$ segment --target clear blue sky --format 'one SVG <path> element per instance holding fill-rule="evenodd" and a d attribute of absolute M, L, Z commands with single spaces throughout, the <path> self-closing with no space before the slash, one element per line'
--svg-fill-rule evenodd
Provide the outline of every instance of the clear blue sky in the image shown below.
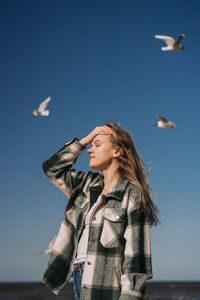
<path fill-rule="evenodd" d="M 199 188 L 200 150 L 199 125 L 200 97 L 200 1 L 188 0 L 156 1 L 116 0 L 86 1 L 48 0 L 3 0 L 0 4 L 0 27 L 1 45 L 0 49 L 1 105 L 1 152 L 0 263 L 0 281 L 39 281 L 48 261 L 48 256 L 34 256 L 35 253 L 46 249 L 49 242 L 58 231 L 67 200 L 46 178 L 41 168 L 42 162 L 63 146 L 72 137 L 82 138 L 96 126 L 104 124 L 107 120 L 116 120 L 131 132 L 145 164 L 152 163 L 151 178 L 151 185 L 157 193 L 162 224 L 151 230 L 153 268 L 155 280 L 200 280 L 200 243 L 199 236 L 200 222 L 199 218 L 200 204 Z M 154 38 L 155 33 L 177 37 L 182 33 L 187 36 L 182 43 L 186 49 L 180 53 L 162 52 L 160 48 L 165 43 Z M 50 117 L 35 117 L 28 110 L 36 109 L 40 103 L 49 96 L 53 97 L 48 106 L 50 113 Z M 161 129 L 154 126 L 159 113 L 177 124 L 177 129 Z M 88 170 L 88 155 L 85 151 L 74 166 L 82 170 Z"/>

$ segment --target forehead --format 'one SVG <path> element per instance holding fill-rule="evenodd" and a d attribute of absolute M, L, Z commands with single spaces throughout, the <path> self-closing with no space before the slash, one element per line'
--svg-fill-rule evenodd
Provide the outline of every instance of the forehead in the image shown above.
<path fill-rule="evenodd" d="M 110 142 L 109 135 L 97 135 L 93 140 L 92 145 L 94 142 L 94 144 L 98 142 Z"/>

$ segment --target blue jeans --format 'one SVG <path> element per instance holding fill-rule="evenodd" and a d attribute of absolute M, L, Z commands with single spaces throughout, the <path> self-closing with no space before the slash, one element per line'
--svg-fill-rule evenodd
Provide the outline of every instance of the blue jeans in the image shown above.
<path fill-rule="evenodd" d="M 73 285 L 75 296 L 75 300 L 79 300 L 80 298 L 81 286 L 82 278 L 84 267 L 84 262 L 82 262 L 74 264 L 73 279 Z"/>

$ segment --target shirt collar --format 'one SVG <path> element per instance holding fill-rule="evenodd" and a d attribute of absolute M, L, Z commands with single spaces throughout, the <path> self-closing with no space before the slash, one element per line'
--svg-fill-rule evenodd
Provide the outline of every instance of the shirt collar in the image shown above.
<path fill-rule="evenodd" d="M 118 200 L 122 200 L 125 192 L 125 189 L 128 183 L 128 179 L 121 177 L 120 177 L 117 182 L 113 187 L 111 191 L 110 191 L 105 195 L 104 195 L 106 198 L 113 197 L 117 199 Z M 98 182 L 97 182 L 89 187 L 90 190 L 95 190 L 97 192 L 101 193 L 101 192 L 103 188 L 103 176 L 102 179 Z"/>

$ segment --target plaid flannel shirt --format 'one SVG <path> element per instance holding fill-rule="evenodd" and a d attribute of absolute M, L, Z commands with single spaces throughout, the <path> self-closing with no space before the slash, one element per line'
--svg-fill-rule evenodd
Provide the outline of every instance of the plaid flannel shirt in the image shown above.
<path fill-rule="evenodd" d="M 93 213 L 90 223 L 89 235 L 87 253 L 82 280 L 81 293 L 80 300 L 132 300 L 141 299 L 144 293 L 145 281 L 152 278 L 151 257 L 149 226 L 148 218 L 143 211 L 138 209 L 139 197 L 138 187 L 132 182 L 127 179 L 120 178 L 112 191 L 102 197 L 102 201 Z M 75 138 L 74 138 L 48 160 L 43 163 L 43 168 L 50 181 L 66 195 L 69 200 L 66 209 L 55 243 L 49 262 L 42 279 L 45 284 L 57 295 L 60 290 L 68 281 L 72 275 L 73 269 L 73 265 L 79 240 L 84 226 L 84 219 L 88 211 L 97 199 L 103 188 L 102 182 L 103 177 L 100 173 L 94 172 L 82 172 L 71 167 L 85 147 Z"/>

